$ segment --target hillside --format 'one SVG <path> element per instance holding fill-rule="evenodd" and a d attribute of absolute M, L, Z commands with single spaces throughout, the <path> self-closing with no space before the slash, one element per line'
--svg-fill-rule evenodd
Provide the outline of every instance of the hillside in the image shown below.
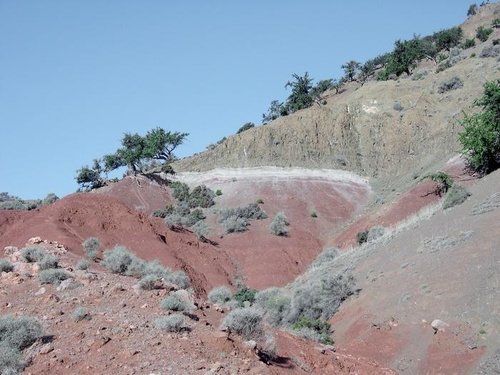
<path fill-rule="evenodd" d="M 459 150 L 456 140 L 463 111 L 470 111 L 472 103 L 481 93 L 485 82 L 499 77 L 497 58 L 479 58 L 481 51 L 500 35 L 500 30 L 496 29 L 490 39 L 460 53 L 461 60 L 455 65 L 439 73 L 434 73 L 437 67 L 432 62 L 424 61 L 416 68 L 412 76 L 383 82 L 374 80 L 366 82 L 362 87 L 356 83 L 349 83 L 343 93 L 326 92 L 326 105 L 315 104 L 311 107 L 280 118 L 266 125 L 250 129 L 240 134 L 232 136 L 211 150 L 177 161 L 173 167 L 178 171 L 205 171 L 215 168 L 228 168 L 268 166 L 343 169 L 380 181 L 389 179 L 393 182 L 402 177 L 408 182 L 414 174 L 444 162 Z M 472 36 L 477 25 L 489 26 L 500 11 L 500 4 L 492 4 L 482 8 L 479 14 L 466 21 L 462 26 L 466 36 Z M 463 88 L 439 94 L 438 87 L 444 82 L 455 76 L 463 81 Z"/>

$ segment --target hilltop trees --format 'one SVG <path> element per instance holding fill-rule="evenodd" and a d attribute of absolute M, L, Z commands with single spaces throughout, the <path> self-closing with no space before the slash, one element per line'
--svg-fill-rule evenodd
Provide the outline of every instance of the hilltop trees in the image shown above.
<path fill-rule="evenodd" d="M 463 132 L 459 134 L 459 140 L 463 147 L 463 152 L 467 159 L 471 168 L 481 173 L 490 173 L 500 167 L 500 80 L 488 82 L 484 85 L 484 95 L 478 100 L 476 100 L 475 105 L 482 108 L 482 111 L 473 115 L 466 115 L 461 124 L 464 128 Z"/>
<path fill-rule="evenodd" d="M 344 69 L 345 74 L 344 79 L 347 81 L 352 82 L 357 74 L 361 66 L 361 64 L 354 60 L 352 60 L 342 65 L 341 68 Z"/>
<path fill-rule="evenodd" d="M 147 132 L 144 137 L 138 134 L 125 133 L 121 141 L 122 147 L 118 149 L 115 153 L 104 155 L 102 159 L 95 159 L 92 167 L 85 166 L 77 170 L 76 180 L 83 190 L 91 190 L 105 185 L 106 179 L 102 177 L 102 173 L 108 173 L 121 167 L 125 166 L 134 174 L 140 171 L 145 164 L 152 160 L 157 160 L 162 161 L 165 165 L 176 159 L 173 152 L 185 139 L 189 135 L 185 133 L 165 131 L 164 129 L 157 127 Z"/>

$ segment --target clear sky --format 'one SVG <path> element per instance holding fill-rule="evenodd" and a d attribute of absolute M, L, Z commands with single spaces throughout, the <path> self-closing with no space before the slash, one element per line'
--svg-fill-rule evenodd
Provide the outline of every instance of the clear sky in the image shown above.
<path fill-rule="evenodd" d="M 190 133 L 186 142 L 178 149 L 177 156 L 185 156 L 204 150 L 206 146 L 236 131 L 245 121 L 259 124 L 272 99 L 284 100 L 289 93 L 283 87 L 293 73 L 302 74 L 307 71 L 315 80 L 341 77 L 341 64 L 352 59 L 361 62 L 391 50 L 395 39 L 410 39 L 414 33 L 424 35 L 462 23 L 472 0 L 355 0 L 351 1 L 313 0 L 210 0 L 145 0 L 92 0 L 78 1 L 0 0 L 0 190 L 26 198 L 40 198 L 53 191 L 61 197 L 76 190 L 75 171 L 92 160 L 117 149 L 124 132 L 144 133 L 154 127 Z"/>

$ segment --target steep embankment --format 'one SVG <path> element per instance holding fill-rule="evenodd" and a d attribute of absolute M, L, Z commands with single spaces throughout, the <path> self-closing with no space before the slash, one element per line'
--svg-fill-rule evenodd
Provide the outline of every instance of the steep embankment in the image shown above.
<path fill-rule="evenodd" d="M 407 182 L 411 180 L 413 174 L 443 162 L 455 154 L 459 148 L 456 141 L 460 128 L 459 121 L 464 110 L 469 111 L 474 99 L 481 95 L 485 82 L 499 77 L 497 57 L 479 58 L 481 51 L 500 35 L 500 30 L 496 29 L 487 42 L 478 44 L 473 48 L 462 50 L 456 60 L 460 60 L 457 64 L 439 73 L 435 73 L 436 65 L 428 61 L 423 61 L 412 76 L 384 82 L 369 81 L 361 87 L 357 82 L 346 85 L 345 91 L 337 95 L 327 91 L 325 105 L 317 105 L 276 120 L 267 125 L 254 128 L 230 137 L 213 149 L 178 161 L 174 166 L 177 171 L 205 171 L 215 168 L 225 168 L 267 166 L 344 169 L 364 176 L 377 177 L 382 185 L 400 178 Z M 478 25 L 490 26 L 496 11 L 500 12 L 500 4 L 492 4 L 481 8 L 478 15 L 471 18 L 462 25 L 465 37 L 472 37 Z M 455 76 L 463 80 L 463 88 L 440 93 L 438 89 L 441 84 Z"/>
<path fill-rule="evenodd" d="M 386 366 L 397 369 L 403 373 L 454 373 L 458 374 L 477 373 L 479 364 L 485 362 L 482 373 L 493 373 L 495 358 L 488 362 L 498 348 L 500 333 L 498 317 L 500 309 L 500 298 L 498 280 L 500 238 L 500 170 L 470 186 L 472 196 L 463 204 L 444 211 L 438 208 L 428 209 L 418 218 L 409 221 L 405 228 L 397 229 L 380 240 L 345 253 L 337 259 L 338 266 L 352 269 L 361 290 L 358 296 L 348 300 L 334 318 L 335 340 L 338 345 L 352 354 L 376 359 Z M 430 323 L 437 319 L 443 321 L 436 334 Z"/>

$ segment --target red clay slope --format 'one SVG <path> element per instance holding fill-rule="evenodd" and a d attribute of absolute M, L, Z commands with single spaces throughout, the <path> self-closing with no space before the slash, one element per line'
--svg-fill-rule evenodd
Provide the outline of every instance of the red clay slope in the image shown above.
<path fill-rule="evenodd" d="M 183 269 L 189 274 L 197 291 L 202 293 L 215 285 L 229 284 L 230 275 L 234 275 L 234 268 L 225 253 L 208 244 L 200 243 L 192 233 L 177 233 L 168 229 L 160 219 L 155 219 L 131 209 L 115 198 L 100 194 L 78 193 L 66 197 L 49 206 L 29 212 L 14 212 L 0 211 L 0 247 L 11 245 L 23 246 L 30 237 L 38 236 L 59 242 L 74 253 L 83 255 L 81 244 L 88 237 L 97 237 L 105 249 L 119 244 L 125 246 L 142 258 L 149 260 L 157 259 L 164 264 L 176 269 Z"/>

